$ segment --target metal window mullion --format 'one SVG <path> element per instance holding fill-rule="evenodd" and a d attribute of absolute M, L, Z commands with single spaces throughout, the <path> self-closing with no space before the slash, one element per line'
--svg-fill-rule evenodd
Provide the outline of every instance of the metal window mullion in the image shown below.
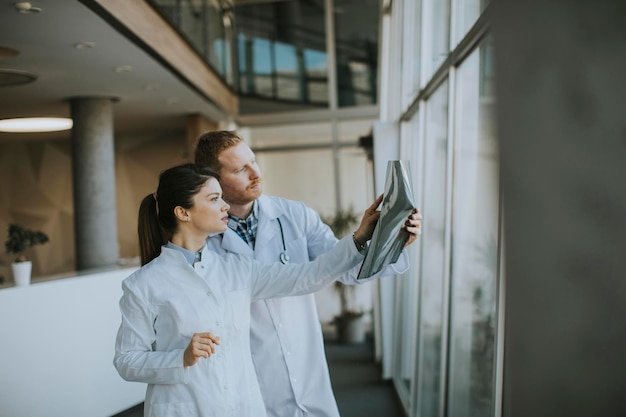
<path fill-rule="evenodd" d="M 454 170 L 456 142 L 456 68 L 452 65 L 448 70 L 448 133 L 446 171 L 445 239 L 444 248 L 444 271 L 442 295 L 442 329 L 440 376 L 440 417 L 447 416 L 448 388 L 448 372 L 449 368 L 451 329 L 452 305 L 451 300 L 453 283 L 451 281 L 453 265 L 452 259 L 453 223 L 452 217 L 454 206 Z"/>
<path fill-rule="evenodd" d="M 334 0 L 325 0 L 325 15 L 326 37 L 326 49 L 328 60 L 328 87 L 329 109 L 332 116 L 330 121 L 331 125 L 333 149 L 332 158 L 334 173 L 335 197 L 335 206 L 336 210 L 340 210 L 342 206 L 340 175 L 339 150 L 338 143 L 338 121 L 335 113 L 338 107 L 337 88 L 337 79 L 336 56 L 335 41 L 334 18 Z"/>
<path fill-rule="evenodd" d="M 419 343 L 419 321 L 421 317 L 420 312 L 421 303 L 419 296 L 421 288 L 421 270 L 422 248 L 421 239 L 416 243 L 419 245 L 415 261 L 420 266 L 413 271 L 416 277 L 409 277 L 412 279 L 417 279 L 417 282 L 412 285 L 412 290 L 410 300 L 416 300 L 416 302 L 412 303 L 408 312 L 409 317 L 413 317 L 415 321 L 411 327 L 412 335 L 410 342 L 411 351 L 410 368 L 413 372 L 411 379 L 411 383 L 408 389 L 409 395 L 408 405 L 406 409 L 409 414 L 417 402 L 415 394 L 417 373 L 415 371 L 418 367 L 417 363 L 418 357 L 417 347 Z M 419 111 L 417 117 L 418 126 L 415 126 L 412 122 L 408 122 L 410 137 L 411 141 L 419 139 L 423 120 L 419 120 L 422 116 Z M 420 187 L 420 193 L 417 197 L 417 201 L 423 201 L 423 187 Z M 423 141 L 418 143 L 422 148 L 419 155 L 423 155 Z M 414 160 L 415 155 L 411 154 L 410 157 Z M 424 167 L 423 163 L 418 166 Z M 424 175 L 420 175 L 420 180 L 423 176 Z"/>
<path fill-rule="evenodd" d="M 449 0 L 449 37 L 448 50 L 451 51 L 455 48 L 455 44 L 457 37 L 458 27 L 457 29 L 458 24 L 458 20 L 459 16 L 458 17 L 459 2 L 464 0 Z"/>
<path fill-rule="evenodd" d="M 424 256 L 425 245 L 420 243 L 419 253 L 420 261 L 420 267 L 418 272 L 419 284 L 417 287 L 418 302 L 419 306 L 417 314 L 418 325 L 416 335 L 417 339 L 416 348 L 414 354 L 415 359 L 414 364 L 415 380 L 412 392 L 415 400 L 411 411 L 413 415 L 418 416 L 419 414 L 420 395 L 422 391 L 422 370 L 420 365 L 423 352 L 422 333 L 422 308 L 423 304 L 420 298 L 424 272 L 423 270 L 424 266 L 421 260 Z M 420 102 L 420 110 L 417 114 L 419 124 L 417 133 L 420 146 L 420 158 L 419 165 L 421 168 L 421 184 L 420 195 L 418 201 L 421 201 L 423 207 L 428 197 L 425 193 L 427 176 L 426 173 L 425 153 L 426 139 L 426 110 L 425 101 Z M 424 237 L 419 238 L 424 240 Z"/>
<path fill-rule="evenodd" d="M 380 113 L 379 117 L 381 121 L 388 121 L 390 116 L 389 108 L 393 97 L 395 97 L 390 91 L 390 78 L 391 59 L 393 56 L 392 51 L 395 47 L 392 38 L 392 21 L 393 7 L 391 10 L 392 14 L 384 14 L 380 21 L 380 39 L 384 39 L 388 40 L 387 44 L 379 48 L 379 59 L 380 67 L 379 80 L 380 98 L 379 102 L 380 109 Z"/>
<path fill-rule="evenodd" d="M 501 417 L 503 413 L 503 396 L 504 358 L 505 320 L 506 300 L 505 296 L 506 286 L 505 263 L 505 252 L 504 209 L 504 202 L 502 188 L 502 183 L 499 186 L 499 198 L 500 202 L 499 207 L 499 236 L 497 274 L 496 283 L 497 287 L 496 324 L 495 368 L 494 377 L 494 417 Z"/>
<path fill-rule="evenodd" d="M 401 88 L 400 100 L 402 108 L 410 102 L 413 93 L 412 89 L 406 88 L 413 85 L 414 67 L 414 60 L 412 60 L 414 51 L 415 40 L 415 26 L 411 20 L 414 15 L 414 10 L 416 6 L 414 1 L 410 1 L 404 10 L 403 29 L 402 56 L 408 57 L 402 61 L 402 84 L 404 88 Z"/>
<path fill-rule="evenodd" d="M 270 39 L 270 62 L 271 66 L 270 70 L 271 78 L 271 82 L 272 98 L 276 99 L 278 96 L 277 73 L 276 53 L 275 49 L 276 39 Z"/>
<path fill-rule="evenodd" d="M 491 22 L 492 7 L 490 3 L 486 8 L 466 35 L 434 73 L 402 116 L 400 120 L 408 120 L 417 110 L 419 100 L 427 100 L 447 78 L 449 68 L 459 66 L 477 47 L 482 40 L 488 33 L 490 28 Z M 429 49 L 422 53 L 422 59 L 430 49 L 430 35 L 425 29 L 423 38 L 422 47 L 426 45 Z M 428 18 L 423 26 L 430 28 L 430 23 Z M 423 8 L 422 13 L 430 10 L 427 8 Z M 425 0 L 424 3 L 428 4 L 429 2 Z"/>
<path fill-rule="evenodd" d="M 396 278 L 394 284 L 394 315 L 393 320 L 394 326 L 393 337 L 392 370 L 393 379 L 395 388 L 403 407 L 406 409 L 409 393 L 403 382 L 403 378 L 401 368 L 403 356 L 402 355 L 402 326 L 405 322 L 401 319 L 404 317 L 404 301 L 402 290 L 402 281 Z"/>

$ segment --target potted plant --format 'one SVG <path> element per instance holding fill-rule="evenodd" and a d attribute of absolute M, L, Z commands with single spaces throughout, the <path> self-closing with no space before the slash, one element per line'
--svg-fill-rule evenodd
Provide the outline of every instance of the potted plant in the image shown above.
<path fill-rule="evenodd" d="M 15 261 L 12 264 L 13 277 L 16 285 L 19 286 L 28 285 L 30 282 L 32 267 L 32 262 L 27 259 L 25 255 L 26 250 L 36 245 L 45 243 L 49 240 L 47 235 L 40 231 L 34 231 L 23 227 L 17 224 L 9 224 L 8 237 L 5 243 L 6 252 L 11 255 L 16 255 Z"/>
<path fill-rule="evenodd" d="M 336 326 L 338 340 L 343 343 L 360 343 L 365 339 L 364 316 L 365 312 L 354 307 L 356 304 L 356 291 L 358 287 L 355 285 L 347 285 L 335 280 L 334 287 L 338 294 L 340 299 L 340 313 L 333 319 Z M 337 238 L 341 238 L 351 231 L 357 225 L 359 218 L 351 208 L 347 210 L 338 210 L 334 216 L 330 217 L 323 217 L 322 219 L 333 231 Z"/>

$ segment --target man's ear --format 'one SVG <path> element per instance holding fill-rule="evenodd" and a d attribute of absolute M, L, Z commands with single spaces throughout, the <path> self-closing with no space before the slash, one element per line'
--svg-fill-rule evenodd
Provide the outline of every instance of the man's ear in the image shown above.
<path fill-rule="evenodd" d="M 188 210 L 180 206 L 176 206 L 174 209 L 174 214 L 180 222 L 188 222 L 190 217 L 189 218 L 189 214 Z"/>

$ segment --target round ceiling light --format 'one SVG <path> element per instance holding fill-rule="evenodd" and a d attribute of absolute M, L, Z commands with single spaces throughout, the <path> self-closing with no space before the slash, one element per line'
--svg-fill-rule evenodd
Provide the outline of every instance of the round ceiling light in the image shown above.
<path fill-rule="evenodd" d="M 19 85 L 26 84 L 34 81 L 37 79 L 37 75 L 30 73 L 25 71 L 12 69 L 0 68 L 0 87 Z"/>
<path fill-rule="evenodd" d="M 67 130 L 72 128 L 73 123 L 72 119 L 66 118 L 17 118 L 13 119 L 8 119 L 0 120 L 0 132 L 21 133 L 44 132 L 50 132 Z"/>
<path fill-rule="evenodd" d="M 12 48 L 0 46 L 0 59 L 7 58 L 11 58 L 19 55 L 19 51 L 16 50 Z"/>

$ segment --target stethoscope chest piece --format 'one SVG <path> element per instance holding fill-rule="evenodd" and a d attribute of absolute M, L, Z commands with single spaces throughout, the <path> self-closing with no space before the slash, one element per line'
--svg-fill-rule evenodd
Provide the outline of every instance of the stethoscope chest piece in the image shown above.
<path fill-rule="evenodd" d="M 280 230 L 282 245 L 283 251 L 280 253 L 279 258 L 281 263 L 283 264 L 287 264 L 290 262 L 290 258 L 287 252 L 286 244 L 285 242 L 284 233 L 281 221 L 277 218 L 278 223 Z"/>

